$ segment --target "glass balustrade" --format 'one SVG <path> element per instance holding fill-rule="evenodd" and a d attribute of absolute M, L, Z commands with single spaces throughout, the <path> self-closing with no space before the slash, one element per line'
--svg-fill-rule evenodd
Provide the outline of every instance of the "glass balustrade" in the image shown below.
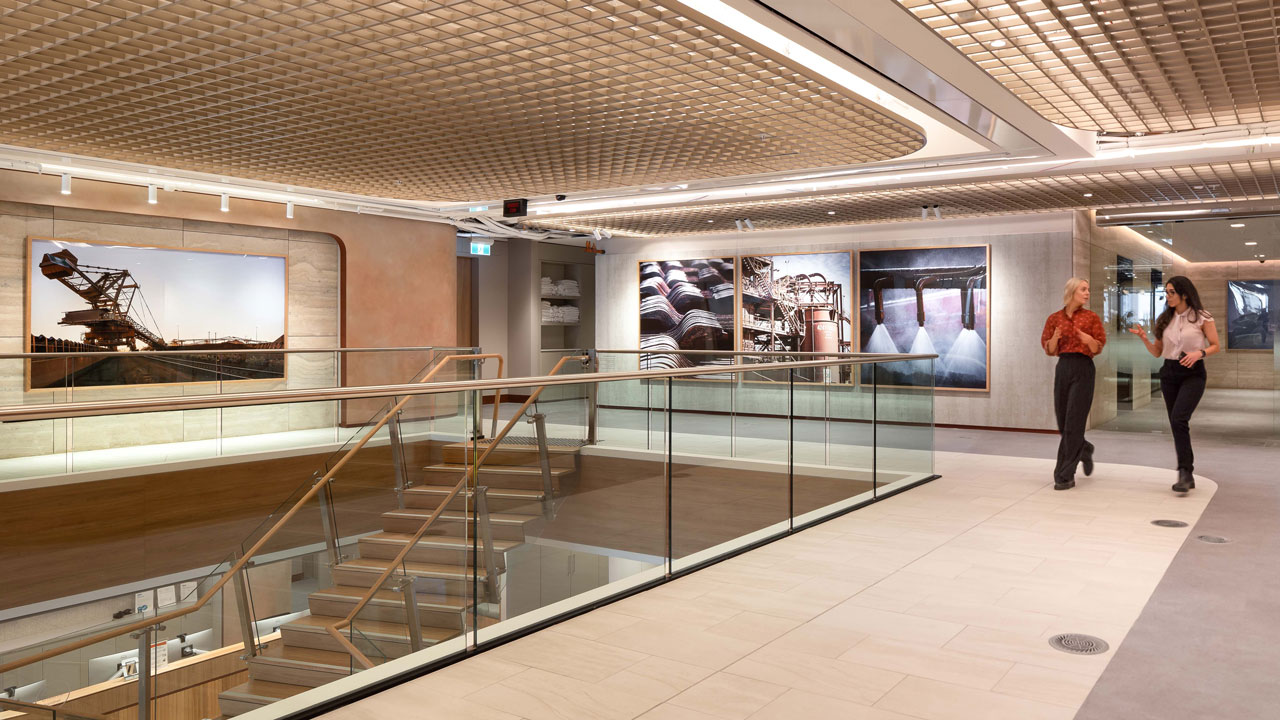
<path fill-rule="evenodd" d="M 557 356 L 547 377 L 475 383 L 489 357 L 457 351 L 439 354 L 406 374 L 427 383 L 351 391 L 331 399 L 272 397 L 275 416 L 258 415 L 251 399 L 210 397 L 205 408 L 95 416 L 77 404 L 61 419 L 53 407 L 36 422 L 101 423 L 126 428 L 186 421 L 185 413 L 247 414 L 238 421 L 269 434 L 296 409 L 319 402 L 332 404 L 335 438 L 317 452 L 231 458 L 140 458 L 138 471 L 98 508 L 115 523 L 82 523 L 56 543 L 57 528 L 26 527 L 19 519 L 0 530 L 6 542 L 22 541 L 33 552 L 0 557 L 0 573 L 29 581 L 0 591 L 0 628 L 27 628 L 31 642 L 9 643 L 0 656 L 0 683 L 37 712 L 92 712 L 102 693 L 128 684 L 133 712 L 144 695 L 144 718 L 232 717 L 291 697 L 291 709 L 321 703 L 363 686 L 421 672 L 588 605 L 676 576 L 932 478 L 932 358 L 742 354 L 681 358 L 690 368 L 637 372 L 639 354 L 565 351 Z M 178 717 L 175 693 L 185 686 L 202 688 L 204 703 Z M 0 421 L 33 408 L 0 408 Z"/>

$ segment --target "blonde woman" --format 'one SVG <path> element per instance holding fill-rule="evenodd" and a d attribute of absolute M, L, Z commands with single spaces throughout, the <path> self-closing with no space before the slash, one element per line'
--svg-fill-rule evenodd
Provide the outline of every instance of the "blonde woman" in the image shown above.
<path fill-rule="evenodd" d="M 1152 342 L 1139 324 L 1128 329 L 1139 337 L 1152 355 L 1165 359 L 1160 374 L 1162 392 L 1175 444 L 1178 479 L 1171 489 L 1182 494 L 1194 488 L 1194 456 L 1190 439 L 1189 421 L 1204 392 L 1207 378 L 1203 358 L 1219 351 L 1220 347 L 1214 318 L 1204 309 L 1194 284 L 1185 276 L 1174 276 L 1165 285 L 1167 307 L 1157 319 L 1154 330 L 1156 340 Z"/>
<path fill-rule="evenodd" d="M 1047 355 L 1058 357 L 1054 386 L 1054 407 L 1060 439 L 1054 476 L 1054 490 L 1068 490 L 1075 486 L 1074 476 L 1078 464 L 1087 476 L 1092 474 L 1094 446 L 1085 439 L 1085 430 L 1094 392 L 1095 374 L 1093 359 L 1106 343 L 1105 329 L 1099 316 L 1086 308 L 1090 298 L 1089 280 L 1073 277 L 1064 285 L 1063 308 L 1047 317 L 1040 343 Z"/>

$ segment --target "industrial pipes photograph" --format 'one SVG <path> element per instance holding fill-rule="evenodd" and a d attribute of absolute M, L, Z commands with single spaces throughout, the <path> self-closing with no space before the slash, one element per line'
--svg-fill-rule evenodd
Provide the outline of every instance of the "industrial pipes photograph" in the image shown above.
<path fill-rule="evenodd" d="M 936 353 L 939 357 L 933 363 L 933 382 L 938 389 L 981 390 L 989 389 L 989 245 L 859 251 L 858 256 L 860 309 L 859 318 L 860 351 L 882 353 Z M 928 369 L 927 360 L 880 365 L 875 379 L 881 385 L 918 386 L 929 381 L 920 374 Z M 871 381 L 870 368 L 863 368 L 863 382 Z"/>
<path fill-rule="evenodd" d="M 103 357 L 80 355 L 30 362 L 30 388 L 50 388 L 267 379 L 280 379 L 285 374 L 282 353 L 260 354 L 226 351 L 283 348 L 286 322 L 286 259 L 278 256 L 126 246 L 43 238 L 29 239 L 28 292 L 28 351 L 35 353 L 103 353 Z"/>
<path fill-rule="evenodd" d="M 1276 329 L 1269 310 L 1279 288 L 1276 280 L 1229 280 L 1228 285 L 1227 350 L 1272 350 Z"/>
<path fill-rule="evenodd" d="M 640 347 L 643 352 L 639 369 L 659 369 L 731 364 L 732 355 L 675 355 L 672 350 L 732 351 L 734 326 L 734 257 L 684 260 L 644 261 L 639 264 L 640 282 Z"/>
<path fill-rule="evenodd" d="M 852 259 L 850 251 L 838 252 L 742 256 L 741 261 L 741 351 L 841 353 L 851 351 L 853 321 L 851 311 Z M 809 370 L 810 379 L 819 379 L 821 371 Z"/>

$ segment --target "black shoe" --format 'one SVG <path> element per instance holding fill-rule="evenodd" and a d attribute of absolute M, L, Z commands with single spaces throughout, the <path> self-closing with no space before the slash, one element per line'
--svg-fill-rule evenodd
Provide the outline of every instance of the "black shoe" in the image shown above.
<path fill-rule="evenodd" d="M 1094 469 L 1093 454 L 1093 448 L 1089 447 L 1082 453 L 1081 462 L 1083 473 L 1086 477 L 1091 476 Z"/>
<path fill-rule="evenodd" d="M 1055 481 L 1054 486 L 1054 490 L 1067 490 L 1075 487 L 1075 483 L 1074 479 L 1063 482 L 1059 482 Z"/>
<path fill-rule="evenodd" d="M 1184 493 L 1195 487 L 1195 483 L 1193 475 L 1190 470 L 1180 469 L 1178 472 L 1178 481 L 1172 485 L 1172 490 L 1176 492 Z"/>

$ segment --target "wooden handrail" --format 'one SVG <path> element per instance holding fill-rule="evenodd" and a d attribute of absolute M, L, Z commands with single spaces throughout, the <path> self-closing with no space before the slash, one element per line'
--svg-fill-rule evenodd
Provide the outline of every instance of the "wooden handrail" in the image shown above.
<path fill-rule="evenodd" d="M 438 506 L 373 583 L 351 611 L 342 619 L 327 627 L 328 633 L 346 649 L 348 653 L 366 668 L 374 667 L 373 662 L 341 633 L 342 629 L 349 627 L 357 615 L 372 599 L 386 581 L 395 571 L 449 504 L 470 482 L 484 461 L 537 399 L 546 386 L 539 386 L 513 415 L 500 432 L 491 440 L 483 453 L 466 470 L 462 478 L 440 502 Z M 585 361 L 588 356 L 563 356 L 548 375 L 555 376 L 567 360 Z M 416 612 L 416 605 L 405 612 Z M 486 568 L 486 572 L 493 572 L 495 568 Z"/>
<path fill-rule="evenodd" d="M 0 711 L 10 711 L 18 713 L 49 713 L 55 718 L 64 718 L 68 720 L 105 720 L 102 716 L 79 712 L 61 710 L 58 706 L 48 706 L 7 698 L 0 698 Z"/>
<path fill-rule="evenodd" d="M 322 477 L 248 550 L 239 559 L 195 604 L 151 618 L 147 618 L 36 654 L 0 665 L 0 674 L 38 662 L 151 626 L 161 624 L 197 611 L 245 566 L 274 535 L 283 526 L 310 500 L 327 485 L 352 456 L 367 444 L 372 438 L 413 396 L 406 396 L 398 402 Z M 442 358 L 441 362 L 427 372 L 417 383 L 428 383 L 445 365 L 447 361 L 497 359 L 499 364 L 498 376 L 503 376 L 503 357 L 499 354 L 471 354 L 467 355 L 453 355 Z M 498 403 L 495 403 L 495 420 L 498 412 Z"/>

